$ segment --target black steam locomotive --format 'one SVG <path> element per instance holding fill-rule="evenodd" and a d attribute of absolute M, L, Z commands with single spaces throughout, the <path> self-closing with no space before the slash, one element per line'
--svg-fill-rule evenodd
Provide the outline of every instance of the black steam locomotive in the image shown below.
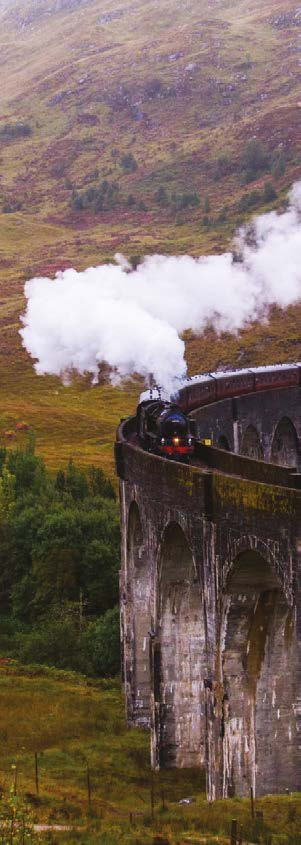
<path fill-rule="evenodd" d="M 174 457 L 181 460 L 187 460 L 189 456 L 194 450 L 193 424 L 177 404 L 162 400 L 161 398 L 155 399 L 150 398 L 141 402 L 138 406 L 136 415 L 137 423 L 137 433 L 140 443 L 144 448 L 151 452 L 170 458 Z"/>

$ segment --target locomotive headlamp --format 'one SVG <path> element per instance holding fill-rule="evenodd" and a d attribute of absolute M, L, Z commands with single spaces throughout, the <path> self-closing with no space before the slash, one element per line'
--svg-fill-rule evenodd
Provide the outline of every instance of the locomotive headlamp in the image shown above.
<path fill-rule="evenodd" d="M 165 439 L 163 436 L 161 439 L 161 445 L 165 445 Z"/>
<path fill-rule="evenodd" d="M 174 437 L 173 440 L 174 445 L 179 445 L 180 440 L 179 437 Z"/>
<path fill-rule="evenodd" d="M 192 444 L 192 439 L 190 436 L 188 439 L 188 445 L 191 446 Z"/>

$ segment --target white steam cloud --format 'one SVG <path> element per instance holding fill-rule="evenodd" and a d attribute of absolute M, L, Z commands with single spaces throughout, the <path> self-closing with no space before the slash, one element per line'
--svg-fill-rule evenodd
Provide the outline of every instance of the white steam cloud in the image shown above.
<path fill-rule="evenodd" d="M 250 229 L 240 230 L 237 240 L 241 261 L 235 261 L 232 253 L 194 259 L 188 256 L 176 257 L 155 256 L 146 258 L 136 270 L 128 272 L 128 264 L 119 256 L 119 265 L 108 264 L 78 272 L 72 268 L 57 274 L 55 280 L 36 277 L 25 284 L 27 307 L 21 331 L 23 343 L 30 355 L 36 359 L 35 368 L 39 374 L 54 374 L 64 376 L 69 371 L 90 372 L 96 382 L 100 363 L 105 362 L 112 368 L 112 381 L 137 373 L 146 376 L 152 372 L 157 382 L 170 389 L 176 378 L 186 374 L 184 342 L 178 336 L 187 328 L 200 333 L 210 320 L 218 330 L 236 331 L 250 320 L 262 315 L 263 309 L 274 303 L 284 307 L 301 300 L 301 181 L 292 188 L 288 209 L 282 215 L 274 212 L 255 218 Z"/>

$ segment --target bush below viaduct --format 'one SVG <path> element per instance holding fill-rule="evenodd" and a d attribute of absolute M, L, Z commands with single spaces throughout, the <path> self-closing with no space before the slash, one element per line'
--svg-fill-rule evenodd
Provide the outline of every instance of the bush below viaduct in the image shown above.
<path fill-rule="evenodd" d="M 301 789 L 301 505 L 300 464 L 301 418 L 300 387 L 296 386 L 226 399 L 193 411 L 199 438 L 211 438 L 212 447 L 197 443 L 195 460 L 187 465 L 149 454 L 132 441 L 134 419 L 125 420 L 118 429 L 116 461 L 120 484 L 122 533 L 121 608 L 124 680 L 128 722 L 151 729 L 151 761 L 154 767 L 203 767 L 206 771 L 208 798 L 246 794 L 252 786 L 256 795 Z"/>

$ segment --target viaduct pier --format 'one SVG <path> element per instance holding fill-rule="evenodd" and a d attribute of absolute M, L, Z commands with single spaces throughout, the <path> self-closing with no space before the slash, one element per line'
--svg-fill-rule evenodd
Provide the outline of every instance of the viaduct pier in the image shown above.
<path fill-rule="evenodd" d="M 200 767 L 206 770 L 208 799 L 248 794 L 252 785 L 255 794 L 301 790 L 301 371 L 299 367 L 281 368 L 281 378 L 275 376 L 276 368 L 252 370 L 252 378 L 243 373 L 215 374 L 214 396 L 209 378 L 191 380 L 180 392 L 179 403 L 196 421 L 197 439 L 195 456 L 188 465 L 145 452 L 134 439 L 135 417 L 122 422 L 117 432 L 116 463 L 120 484 L 122 559 L 120 586 L 124 684 L 128 722 L 150 729 L 152 766 L 157 767 Z M 203 438 L 211 439 L 212 446 L 202 445 Z"/>

